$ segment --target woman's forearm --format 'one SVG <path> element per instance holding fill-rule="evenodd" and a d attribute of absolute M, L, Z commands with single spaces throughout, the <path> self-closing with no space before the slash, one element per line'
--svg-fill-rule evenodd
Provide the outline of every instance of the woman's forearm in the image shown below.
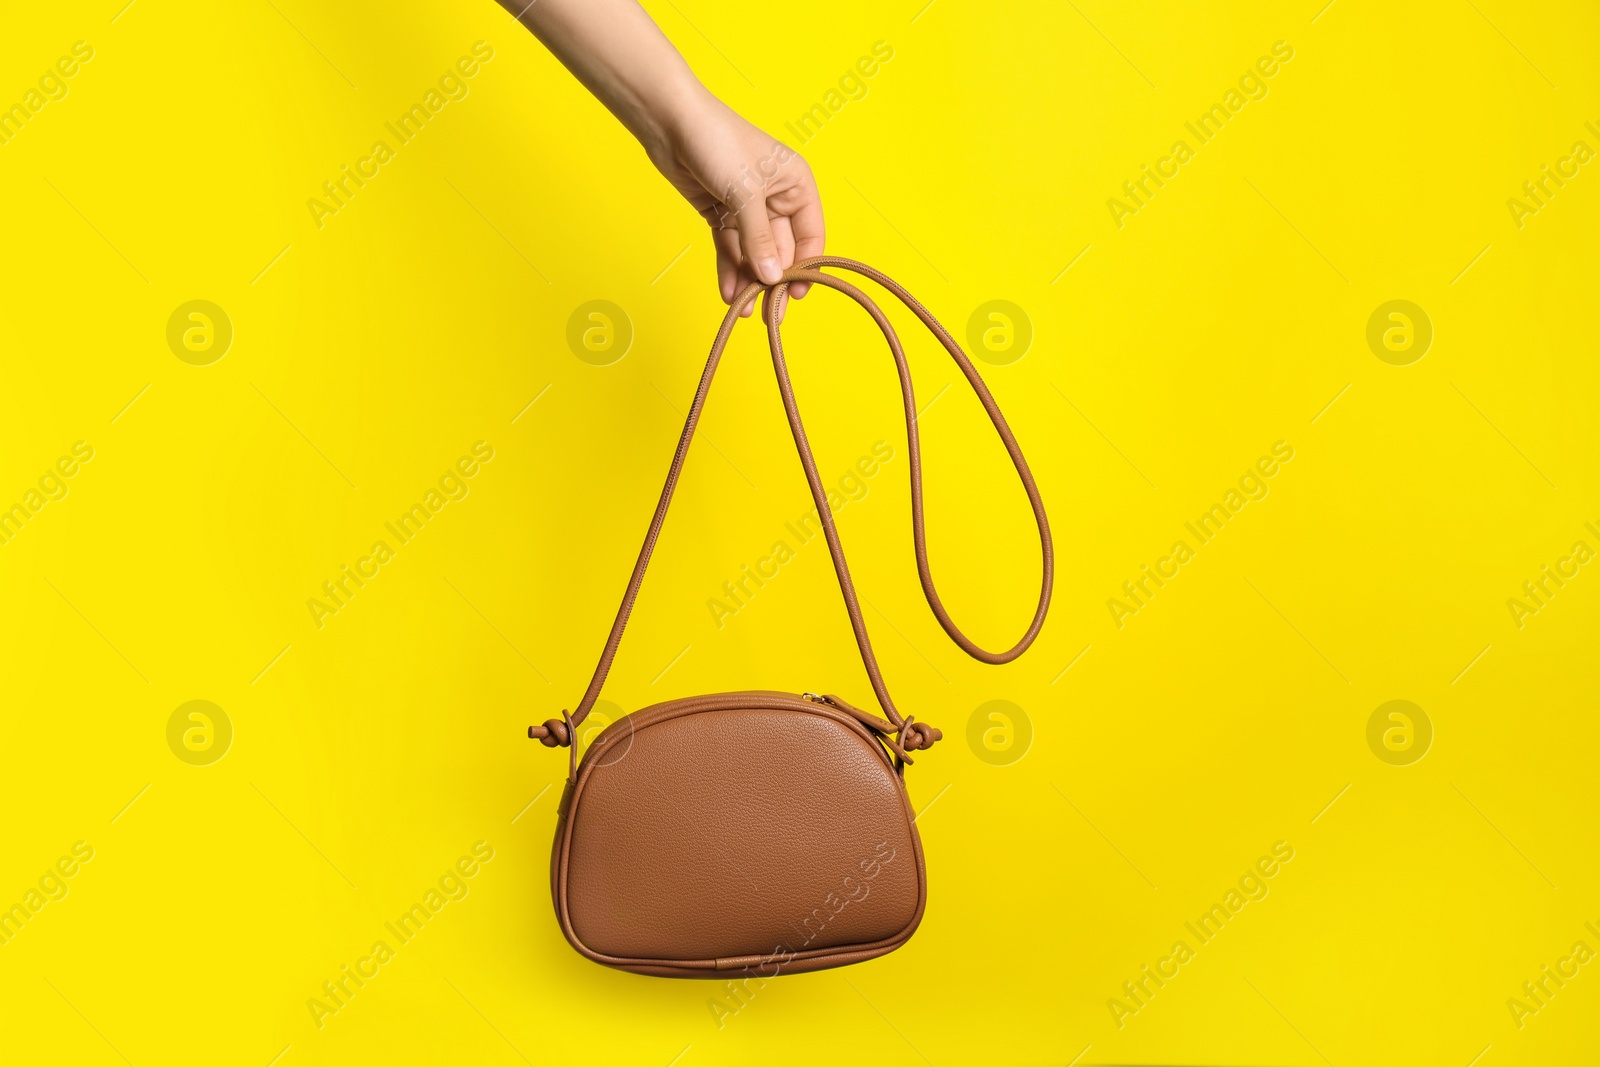
<path fill-rule="evenodd" d="M 711 226 L 720 294 L 727 303 L 749 282 L 778 283 L 785 268 L 824 251 L 824 221 L 818 190 L 809 166 L 794 151 L 737 115 L 699 82 L 684 59 L 635 0 L 497 0 L 522 23 L 617 117 L 642 145 L 652 163 Z M 809 285 L 803 281 L 791 287 L 790 296 L 801 298 Z M 743 314 L 750 314 L 754 304 L 745 304 Z"/>
<path fill-rule="evenodd" d="M 653 156 L 664 149 L 681 121 L 714 101 L 679 53 L 635 0 L 500 0 L 499 4 L 518 18 L 629 130 Z"/>

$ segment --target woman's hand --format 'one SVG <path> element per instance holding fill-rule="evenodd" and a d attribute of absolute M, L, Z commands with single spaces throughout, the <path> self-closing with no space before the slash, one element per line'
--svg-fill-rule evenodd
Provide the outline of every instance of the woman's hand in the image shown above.
<path fill-rule="evenodd" d="M 719 291 L 726 304 L 751 281 L 778 282 L 784 269 L 824 251 L 824 219 L 816 182 L 806 162 L 795 151 L 764 133 L 707 93 L 703 101 L 675 120 L 661 146 L 646 149 L 656 166 L 711 226 L 715 245 Z M 803 282 L 790 287 L 791 297 L 800 298 L 810 286 Z"/>
<path fill-rule="evenodd" d="M 823 253 L 824 225 L 818 190 L 808 165 L 792 150 L 742 119 L 701 85 L 677 51 L 634 0 L 501 0 L 636 137 L 656 166 L 712 227 L 720 292 L 725 303 L 752 280 L 775 283 L 793 262 Z M 789 294 L 799 299 L 810 286 L 794 285 Z"/>

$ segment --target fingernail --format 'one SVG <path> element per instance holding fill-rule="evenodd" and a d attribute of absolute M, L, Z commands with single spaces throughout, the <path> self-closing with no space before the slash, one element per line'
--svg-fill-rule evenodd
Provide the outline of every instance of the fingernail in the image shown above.
<path fill-rule="evenodd" d="M 757 265 L 757 273 L 762 281 L 769 284 L 775 284 L 781 280 L 782 274 L 782 267 L 777 259 L 768 257 L 759 261 Z"/>

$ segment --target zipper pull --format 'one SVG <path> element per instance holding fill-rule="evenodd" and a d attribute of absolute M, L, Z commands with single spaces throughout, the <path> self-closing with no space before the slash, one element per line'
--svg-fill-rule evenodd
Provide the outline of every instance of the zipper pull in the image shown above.
<path fill-rule="evenodd" d="M 808 691 L 800 694 L 802 699 L 810 702 L 829 705 L 833 705 L 835 703 L 827 697 L 823 695 Z"/>

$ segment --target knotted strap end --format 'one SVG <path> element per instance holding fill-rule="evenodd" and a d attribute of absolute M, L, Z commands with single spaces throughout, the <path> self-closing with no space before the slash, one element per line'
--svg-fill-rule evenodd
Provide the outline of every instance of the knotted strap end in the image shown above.
<path fill-rule="evenodd" d="M 570 746 L 572 733 L 565 708 L 562 713 L 563 718 L 546 720 L 543 724 L 529 726 L 528 731 L 529 738 L 538 740 L 547 747 L 563 747 Z"/>
<path fill-rule="evenodd" d="M 932 745 L 943 737 L 943 732 L 930 724 L 915 721 L 914 716 L 907 716 L 897 724 L 866 713 L 832 694 L 825 694 L 822 699 L 827 703 L 851 714 L 870 729 L 874 731 L 897 758 L 906 764 L 913 764 L 910 752 L 930 749 Z"/>
<path fill-rule="evenodd" d="M 943 736 L 942 731 L 928 723 L 916 722 L 913 717 L 907 716 L 900 727 L 898 739 L 902 748 L 908 752 L 930 749 Z"/>

